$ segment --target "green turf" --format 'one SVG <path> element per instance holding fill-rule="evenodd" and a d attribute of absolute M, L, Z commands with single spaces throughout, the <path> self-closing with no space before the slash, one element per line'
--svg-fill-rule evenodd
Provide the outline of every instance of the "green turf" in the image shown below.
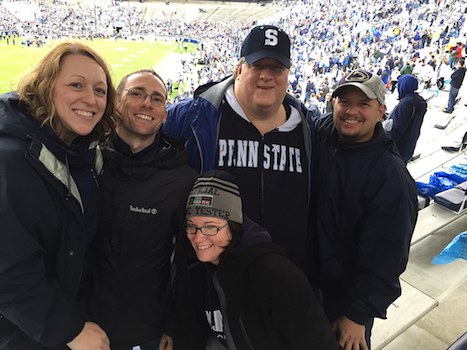
<path fill-rule="evenodd" d="M 120 39 L 115 42 L 113 39 L 100 39 L 91 41 L 89 40 L 81 41 L 97 50 L 111 66 L 113 80 L 116 86 L 121 78 L 129 72 L 145 68 L 156 68 L 159 63 L 169 54 L 173 52 L 178 53 L 178 44 L 173 41 L 168 42 L 158 41 L 127 41 Z M 0 55 L 2 63 L 2 68 L 0 71 L 0 93 L 11 91 L 16 89 L 18 78 L 23 74 L 43 56 L 55 43 L 49 43 L 40 48 L 32 47 L 22 47 L 21 41 L 17 39 L 15 45 L 7 45 L 5 40 L 0 41 Z M 189 44 L 189 50 L 192 51 L 196 49 L 194 44 Z"/>

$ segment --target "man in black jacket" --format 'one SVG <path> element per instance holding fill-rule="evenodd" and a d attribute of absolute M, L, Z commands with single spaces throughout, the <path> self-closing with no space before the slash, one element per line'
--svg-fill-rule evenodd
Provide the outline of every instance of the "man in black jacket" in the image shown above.
<path fill-rule="evenodd" d="M 159 130 L 167 117 L 166 104 L 167 90 L 161 77 L 152 70 L 142 70 L 130 74 L 123 78 L 117 89 L 117 107 L 121 114 L 121 119 L 111 145 L 104 153 L 105 166 L 102 181 L 102 191 L 104 199 L 102 220 L 94 248 L 91 286 L 86 303 L 90 319 L 98 320 L 109 336 L 112 350 L 127 349 L 138 346 L 142 349 L 157 349 L 167 311 L 174 237 L 182 230 L 186 197 L 196 177 L 195 171 L 188 167 L 183 140 L 170 139 Z"/>
<path fill-rule="evenodd" d="M 385 112 L 385 86 L 378 76 L 362 70 L 355 70 L 343 77 L 333 95 L 333 113 L 316 120 L 314 144 L 315 166 L 313 182 L 312 210 L 314 221 L 314 244 L 316 263 L 316 281 L 322 292 L 325 311 L 334 328 L 340 344 L 343 348 L 368 350 L 370 346 L 370 336 L 374 317 L 385 318 L 387 308 L 401 293 L 399 277 L 407 265 L 411 237 L 415 226 L 418 210 L 416 186 L 397 151 L 394 142 L 385 133 L 380 122 Z"/>
<path fill-rule="evenodd" d="M 450 88 L 448 100 L 448 104 L 447 108 L 443 111 L 450 114 L 454 111 L 454 107 L 457 102 L 457 98 L 459 91 L 464 79 L 466 71 L 465 65 L 465 61 L 463 58 L 458 61 L 458 68 L 452 73 L 451 78 Z"/>

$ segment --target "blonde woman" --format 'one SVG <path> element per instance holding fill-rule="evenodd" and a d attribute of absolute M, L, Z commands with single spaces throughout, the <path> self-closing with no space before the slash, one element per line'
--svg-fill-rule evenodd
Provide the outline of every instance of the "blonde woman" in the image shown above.
<path fill-rule="evenodd" d="M 18 91 L 0 95 L 0 349 L 110 349 L 109 340 L 104 331 L 96 324 L 88 322 L 81 316 L 76 304 L 79 289 L 86 274 L 85 259 L 88 247 L 94 236 L 98 222 L 100 207 L 97 177 L 102 168 L 102 160 L 97 143 L 109 137 L 113 130 L 114 101 L 116 94 L 107 64 L 95 51 L 80 43 L 64 42 L 52 48 L 34 68 L 19 82 Z"/>

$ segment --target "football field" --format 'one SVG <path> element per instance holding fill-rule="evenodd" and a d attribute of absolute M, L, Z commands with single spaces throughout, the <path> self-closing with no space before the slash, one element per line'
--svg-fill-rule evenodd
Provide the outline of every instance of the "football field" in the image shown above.
<path fill-rule="evenodd" d="M 84 43 L 99 52 L 109 64 L 111 68 L 114 84 L 117 85 L 121 78 L 128 73 L 139 69 L 150 68 L 154 68 L 165 80 L 169 75 L 167 71 L 159 71 L 175 68 L 175 63 L 171 57 L 181 53 L 178 44 L 174 40 L 160 41 L 129 41 L 121 39 L 115 41 L 112 39 L 97 39 L 95 40 L 80 40 Z M 0 93 L 16 90 L 17 83 L 20 76 L 27 73 L 28 69 L 32 66 L 47 52 L 53 47 L 56 42 L 49 42 L 41 47 L 29 47 L 21 45 L 21 39 L 16 39 L 16 45 L 7 45 L 5 40 L 0 41 L 0 57 L 2 57 L 2 68 L 0 71 Z M 196 50 L 195 44 L 188 44 L 188 51 Z"/>

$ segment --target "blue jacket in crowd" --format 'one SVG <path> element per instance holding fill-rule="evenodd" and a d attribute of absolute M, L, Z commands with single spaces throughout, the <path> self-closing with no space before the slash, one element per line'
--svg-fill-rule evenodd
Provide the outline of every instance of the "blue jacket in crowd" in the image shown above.
<path fill-rule="evenodd" d="M 427 109 L 427 104 L 424 98 L 415 92 L 418 88 L 418 81 L 416 77 L 410 74 L 406 74 L 399 78 L 398 83 L 399 102 L 389 116 L 393 123 L 390 133 L 395 142 L 399 152 L 405 163 L 409 161 L 412 156 L 416 146 L 417 141 L 419 137 L 421 128 Z"/>

